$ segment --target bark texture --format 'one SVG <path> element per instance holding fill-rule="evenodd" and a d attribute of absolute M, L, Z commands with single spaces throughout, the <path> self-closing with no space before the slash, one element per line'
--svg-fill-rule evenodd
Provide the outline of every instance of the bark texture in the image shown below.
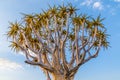
<path fill-rule="evenodd" d="M 53 75 L 53 79 L 51 80 L 74 80 L 73 77 L 63 75 L 59 74 L 53 74 L 52 77 Z"/>
<path fill-rule="evenodd" d="M 106 28 L 104 26 L 101 22 L 103 19 L 99 18 L 101 17 L 99 16 L 95 19 L 84 14 L 85 15 L 78 14 L 77 16 L 76 8 L 70 4 L 66 6 L 61 6 L 55 7 L 57 6 L 51 7 L 47 11 L 43 11 L 43 13 L 32 15 L 25 15 L 21 23 L 16 22 L 10 24 L 10 29 L 7 34 L 9 38 L 10 36 L 11 43 L 11 47 L 17 51 L 22 51 L 26 57 L 26 61 L 25 62 L 31 65 L 38 66 L 43 70 L 47 78 L 47 80 L 51 80 L 51 75 L 53 79 L 54 80 L 73 80 L 75 75 L 78 70 L 80 66 L 92 59 L 97 57 L 99 52 L 101 48 L 107 48 L 109 43 L 107 40 Z"/>

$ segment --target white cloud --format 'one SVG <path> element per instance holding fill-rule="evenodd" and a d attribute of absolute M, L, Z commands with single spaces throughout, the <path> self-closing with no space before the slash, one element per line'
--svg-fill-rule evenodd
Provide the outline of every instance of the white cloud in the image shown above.
<path fill-rule="evenodd" d="M 94 9 L 102 10 L 103 9 L 103 5 L 102 5 L 101 1 L 91 0 L 86 0 L 82 2 L 81 5 L 84 6 L 92 7 Z"/>
<path fill-rule="evenodd" d="M 90 6 L 93 2 L 93 0 L 85 0 L 85 1 L 81 3 L 81 5 Z"/>
<path fill-rule="evenodd" d="M 101 2 L 98 1 L 93 3 L 93 8 L 96 9 L 102 10 L 103 8 L 103 4 L 102 6 Z"/>
<path fill-rule="evenodd" d="M 113 0 L 116 2 L 120 2 L 120 0 Z"/>
<path fill-rule="evenodd" d="M 11 61 L 10 61 L 6 59 L 0 58 L 0 70 L 2 70 L 7 71 L 5 70 L 9 71 L 7 70 L 12 71 L 22 69 L 24 68 L 19 64 Z"/>

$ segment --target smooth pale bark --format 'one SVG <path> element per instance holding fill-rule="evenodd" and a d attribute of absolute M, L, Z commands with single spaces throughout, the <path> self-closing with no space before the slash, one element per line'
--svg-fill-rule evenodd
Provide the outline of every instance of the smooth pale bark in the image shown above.
<path fill-rule="evenodd" d="M 43 70 L 47 78 L 47 80 L 73 80 L 75 75 L 79 68 L 79 67 L 93 58 L 95 58 L 98 56 L 100 49 L 108 46 L 108 43 L 106 39 L 107 37 L 106 30 L 103 26 L 99 15 L 97 19 L 89 18 L 88 19 L 86 15 L 76 15 L 76 11 L 75 13 L 74 11 L 74 7 L 70 6 L 66 6 L 66 7 L 63 6 L 58 8 L 58 10 L 57 11 L 55 7 L 55 13 L 52 12 L 54 12 L 54 8 L 44 12 L 43 14 L 37 15 L 25 15 L 25 18 L 23 19 L 24 23 L 22 24 L 14 23 L 16 24 L 11 24 L 10 29 L 8 33 L 8 37 L 11 37 L 12 41 L 11 40 L 12 44 L 11 47 L 17 51 L 21 51 L 25 54 L 26 60 L 25 62 L 31 65 L 38 66 Z M 73 14 L 72 16 L 71 11 L 73 11 Z"/>
<path fill-rule="evenodd" d="M 65 76 L 61 74 L 52 74 L 53 79 L 51 80 L 74 80 L 74 77 L 66 76 Z"/>

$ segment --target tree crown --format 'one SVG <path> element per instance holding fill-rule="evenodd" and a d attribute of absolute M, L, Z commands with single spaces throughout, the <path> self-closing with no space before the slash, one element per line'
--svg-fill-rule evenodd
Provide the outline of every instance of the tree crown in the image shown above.
<path fill-rule="evenodd" d="M 49 9 L 39 14 L 24 14 L 24 18 L 22 18 L 22 23 L 17 22 L 13 23 L 10 23 L 9 31 L 7 33 L 8 36 L 11 40 L 11 47 L 16 51 L 23 51 L 26 56 L 27 61 L 26 62 L 33 65 L 38 65 L 47 70 L 51 72 L 54 70 L 60 69 L 61 73 L 65 71 L 71 73 L 68 75 L 73 75 L 75 71 L 77 71 L 80 66 L 81 65 L 90 60 L 93 58 L 97 57 L 99 52 L 101 48 L 103 48 L 107 49 L 109 45 L 109 43 L 107 39 L 108 37 L 108 33 L 107 35 L 106 29 L 102 22 L 105 19 L 100 17 L 100 15 L 96 18 L 83 14 L 77 14 L 78 9 L 70 4 L 66 5 L 49 7 Z M 67 59 L 66 55 L 68 55 L 69 59 Z M 58 67 L 55 67 L 57 63 Z"/>

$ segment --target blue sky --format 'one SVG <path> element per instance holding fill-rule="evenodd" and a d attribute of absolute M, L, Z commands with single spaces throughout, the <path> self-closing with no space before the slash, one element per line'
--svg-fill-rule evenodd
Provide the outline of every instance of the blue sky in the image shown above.
<path fill-rule="evenodd" d="M 75 77 L 75 80 L 120 80 L 120 50 L 119 52 L 120 44 L 120 0 L 1 0 L 0 3 L 0 80 L 42 80 L 46 80 L 44 75 L 42 71 L 37 67 L 30 66 L 24 63 L 25 58 L 21 55 L 14 52 L 8 47 L 9 45 L 8 41 L 5 34 L 7 32 L 9 25 L 9 21 L 13 21 L 20 20 L 22 17 L 21 13 L 29 13 L 27 14 L 36 13 L 40 13 L 41 11 L 41 9 L 47 9 L 48 5 L 48 4 L 53 5 L 57 5 L 65 3 L 70 2 L 78 8 L 79 8 L 81 13 L 85 13 L 95 17 L 100 14 L 104 17 L 107 18 L 103 22 L 106 27 L 108 32 L 111 36 L 109 38 L 110 43 L 111 47 L 107 50 L 106 51 L 102 50 L 97 58 L 92 60 L 89 62 L 80 67 L 79 71 L 78 72 Z"/>

